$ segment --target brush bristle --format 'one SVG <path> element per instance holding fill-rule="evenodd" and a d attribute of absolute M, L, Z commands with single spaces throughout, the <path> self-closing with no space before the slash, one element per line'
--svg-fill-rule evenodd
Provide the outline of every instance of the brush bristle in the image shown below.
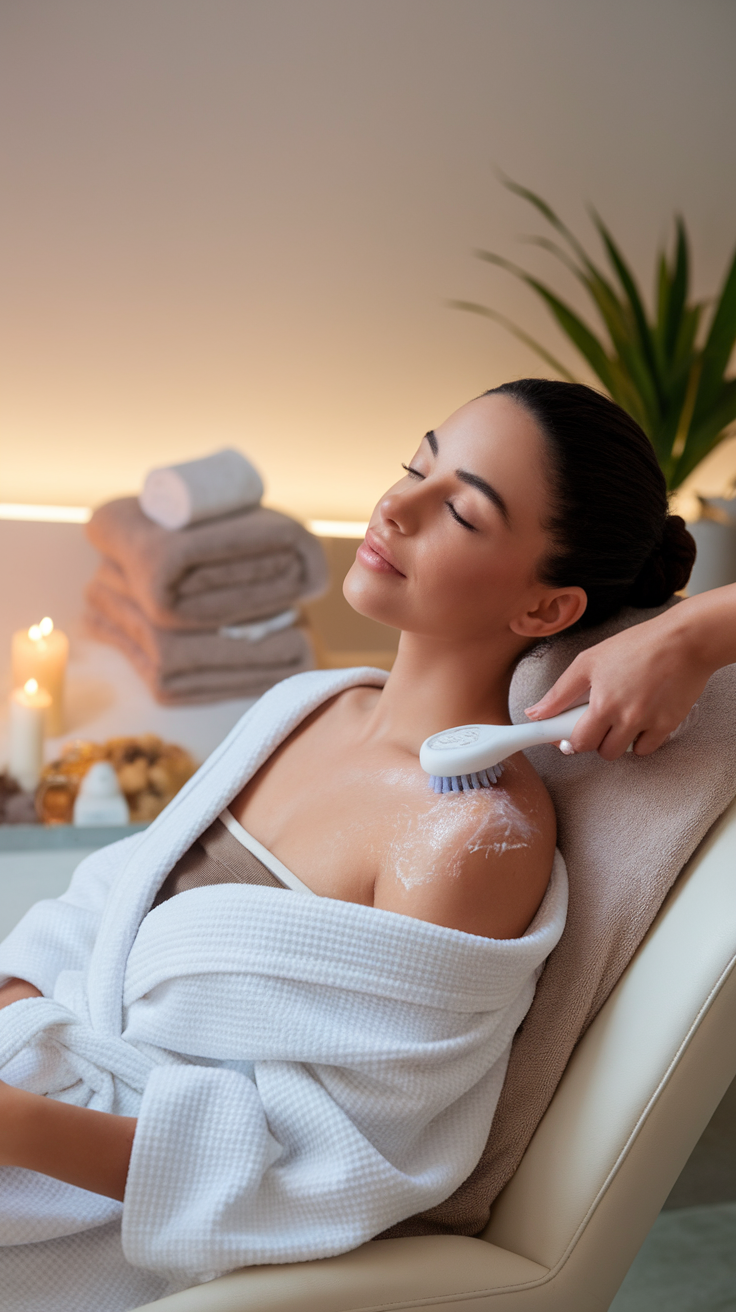
<path fill-rule="evenodd" d="M 501 763 L 483 770 L 464 775 L 448 776 L 440 776 L 434 775 L 429 777 L 429 787 L 437 794 L 467 791 L 475 789 L 491 787 L 497 782 L 503 772 L 503 764 Z"/>

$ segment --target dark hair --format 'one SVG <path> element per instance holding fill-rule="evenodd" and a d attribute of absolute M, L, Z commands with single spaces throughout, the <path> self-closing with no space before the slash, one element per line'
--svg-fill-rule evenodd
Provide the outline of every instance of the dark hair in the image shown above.
<path fill-rule="evenodd" d="M 553 510 L 547 525 L 553 545 L 540 570 L 542 581 L 554 587 L 581 586 L 588 596 L 587 609 L 574 628 L 587 628 L 605 621 L 624 605 L 656 608 L 687 583 L 695 557 L 695 544 L 681 517 L 668 514 L 667 488 L 652 445 L 642 429 L 621 407 L 591 388 L 577 383 L 530 378 L 506 383 L 484 394 L 507 394 L 535 418 L 549 446 Z"/>

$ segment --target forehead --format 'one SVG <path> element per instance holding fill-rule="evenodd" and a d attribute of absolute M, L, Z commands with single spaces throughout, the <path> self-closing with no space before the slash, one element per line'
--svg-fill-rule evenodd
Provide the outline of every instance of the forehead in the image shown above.
<path fill-rule="evenodd" d="M 520 440 L 527 446 L 537 449 L 540 456 L 543 436 L 535 419 L 527 410 L 512 398 L 503 393 L 479 397 L 465 404 L 456 411 L 435 430 L 437 434 L 452 438 L 453 443 L 464 441 L 478 445 L 478 450 L 506 446 Z"/>
<path fill-rule="evenodd" d="M 462 406 L 435 430 L 439 446 L 439 457 L 455 468 L 459 465 L 483 476 L 492 471 L 498 476 L 504 475 L 515 482 L 518 477 L 528 478 L 533 471 L 538 481 L 545 482 L 546 452 L 544 437 L 534 417 L 513 399 L 503 394 L 480 397 Z"/>
<path fill-rule="evenodd" d="M 538 531 L 548 518 L 550 489 L 545 438 L 533 416 L 504 393 L 477 398 L 459 409 L 435 431 L 438 443 L 437 469 L 448 474 L 460 469 L 478 475 L 494 486 L 509 507 L 511 531 Z"/>

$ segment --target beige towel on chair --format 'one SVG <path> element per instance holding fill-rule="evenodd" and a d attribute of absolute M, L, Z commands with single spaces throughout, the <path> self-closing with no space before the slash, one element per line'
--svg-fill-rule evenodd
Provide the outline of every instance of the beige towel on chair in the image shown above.
<path fill-rule="evenodd" d="M 470 1177 L 441 1205 L 391 1228 L 382 1237 L 436 1233 L 477 1234 L 487 1223 L 493 1201 L 514 1172 L 557 1087 L 573 1049 L 606 1000 L 648 930 L 672 884 L 704 835 L 736 794 L 736 664 L 714 674 L 701 697 L 699 722 L 649 757 L 628 754 L 610 764 L 593 753 L 565 758 L 554 746 L 541 746 L 526 753 L 550 791 L 558 819 L 558 844 L 567 865 L 570 888 L 568 919 L 561 941 L 548 960 L 530 1010 L 515 1039 L 506 1078 L 483 1157 Z M 511 685 L 510 706 L 513 721 L 524 721 L 523 708 L 535 703 L 581 650 L 624 628 L 659 614 L 662 609 L 649 611 L 628 609 L 597 629 L 560 639 L 520 663 Z"/>
<path fill-rule="evenodd" d="M 153 624 L 168 629 L 212 629 L 270 615 L 295 603 L 320 596 L 328 584 L 327 566 L 321 543 L 294 519 L 263 506 L 178 530 L 166 530 L 145 517 L 135 496 L 108 502 L 96 510 L 85 530 L 90 541 L 106 558 L 103 582 L 133 599 Z"/>

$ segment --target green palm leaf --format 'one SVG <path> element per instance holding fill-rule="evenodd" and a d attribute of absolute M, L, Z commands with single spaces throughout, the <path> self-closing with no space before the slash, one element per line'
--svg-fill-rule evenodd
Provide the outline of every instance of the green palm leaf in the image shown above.
<path fill-rule="evenodd" d="M 678 216 L 676 220 L 676 252 L 674 269 L 669 284 L 666 312 L 662 326 L 662 343 L 666 360 L 672 360 L 675 354 L 682 320 L 686 310 L 686 303 L 689 279 L 689 255 L 687 239 L 682 219 Z"/>
<path fill-rule="evenodd" d="M 548 288 L 538 280 L 511 262 L 488 251 L 479 250 L 475 253 L 480 259 L 505 269 L 534 289 L 545 301 L 562 328 L 586 359 L 605 386 L 609 389 L 614 381 L 610 368 L 610 363 L 603 346 L 583 321 Z"/>
<path fill-rule="evenodd" d="M 726 275 L 703 346 L 696 345 L 704 304 L 688 302 L 690 256 L 686 228 L 679 215 L 675 221 L 675 244 L 671 265 L 664 253 L 657 260 L 656 313 L 651 322 L 635 276 L 603 220 L 594 211 L 592 216 L 614 276 L 613 281 L 598 267 L 577 238 L 542 197 L 505 176 L 506 188 L 532 206 L 564 243 L 537 234 L 525 239 L 554 257 L 583 286 L 606 334 L 601 338 L 572 307 L 536 276 L 501 256 L 488 251 L 475 252 L 480 259 L 505 270 L 530 287 L 543 300 L 558 325 L 598 377 L 611 396 L 641 424 L 651 441 L 671 489 L 678 486 L 725 434 L 725 429 L 736 417 L 736 379 L 726 380 L 725 374 L 736 339 L 736 252 Z M 540 343 L 494 309 L 471 302 L 452 301 L 453 306 L 498 321 L 563 377 L 573 381 L 571 373 Z"/>
<path fill-rule="evenodd" d="M 662 396 L 653 339 L 639 291 L 633 276 L 608 230 L 598 215 L 594 211 L 593 218 L 628 300 L 636 327 L 642 359 L 646 361 L 656 391 L 661 404 Z"/>
<path fill-rule="evenodd" d="M 717 401 L 718 392 L 736 340 L 736 251 L 719 298 L 703 350 L 703 365 L 693 421 L 700 419 Z"/>
<path fill-rule="evenodd" d="M 547 363 L 568 381 L 575 382 L 574 376 L 553 356 L 544 347 L 505 316 L 498 312 L 477 303 L 450 299 L 447 303 L 449 307 L 474 313 L 500 323 L 510 332 L 542 358 Z"/>
<path fill-rule="evenodd" d="M 724 431 L 736 418 L 736 378 L 722 385 L 716 405 L 705 419 L 696 424 L 694 418 L 682 453 L 675 468 L 673 487 L 679 486 L 684 480 L 710 452 L 724 436 Z"/>

